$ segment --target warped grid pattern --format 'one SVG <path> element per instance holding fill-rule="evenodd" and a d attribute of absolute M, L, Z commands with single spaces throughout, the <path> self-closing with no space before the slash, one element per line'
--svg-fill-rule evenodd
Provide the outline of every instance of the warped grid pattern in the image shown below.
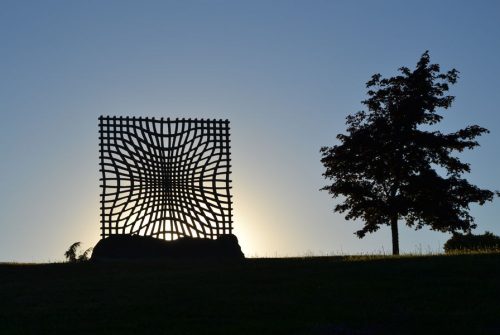
<path fill-rule="evenodd" d="M 232 205 L 230 191 L 230 153 L 229 120 L 166 119 L 100 116 L 99 121 L 101 189 L 101 234 L 103 238 L 116 234 L 136 234 L 171 240 L 186 236 L 214 238 L 222 234 L 230 234 L 232 230 Z"/>

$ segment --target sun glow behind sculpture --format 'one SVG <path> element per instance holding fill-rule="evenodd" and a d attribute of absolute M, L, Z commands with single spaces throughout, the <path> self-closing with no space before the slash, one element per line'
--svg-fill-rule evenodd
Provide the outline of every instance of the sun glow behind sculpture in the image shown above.
<path fill-rule="evenodd" d="M 214 238 L 220 235 L 232 233 L 232 204 L 230 192 L 230 157 L 229 120 L 168 119 L 117 117 L 104 117 L 99 117 L 101 184 L 101 237 L 117 234 L 136 234 L 171 240 L 186 236 Z"/>

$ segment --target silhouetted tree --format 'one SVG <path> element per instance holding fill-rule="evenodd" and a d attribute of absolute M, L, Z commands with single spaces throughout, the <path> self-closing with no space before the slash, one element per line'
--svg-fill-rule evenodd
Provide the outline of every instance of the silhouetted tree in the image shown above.
<path fill-rule="evenodd" d="M 489 130 L 473 125 L 449 134 L 429 130 L 429 126 L 440 122 L 443 117 L 436 112 L 438 108 L 449 109 L 455 97 L 444 94 L 449 90 L 449 84 L 456 84 L 458 73 L 456 69 L 441 74 L 439 64 L 430 64 L 429 52 L 424 52 L 413 71 L 405 67 L 399 69 L 400 75 L 386 79 L 377 73 L 366 83 L 368 99 L 362 102 L 368 111 L 361 111 L 347 117 L 347 134 L 336 135 L 341 144 L 321 148 L 321 161 L 326 169 L 322 176 L 334 182 L 322 188 L 335 197 L 341 196 L 346 197 L 343 202 L 335 206 L 335 212 L 346 213 L 346 219 L 363 219 L 364 227 L 355 233 L 361 238 L 367 233 L 375 232 L 383 225 L 391 225 L 393 254 L 399 254 L 398 220 L 405 220 L 407 225 L 416 229 L 429 225 L 431 229 L 444 232 L 453 232 L 460 230 L 468 233 L 475 227 L 474 220 L 468 213 L 470 202 L 482 205 L 487 201 L 491 201 L 497 192 L 478 188 L 460 176 L 471 169 L 451 153 L 474 148 L 480 144 L 474 139 Z M 442 176 L 435 171 L 436 166 L 442 168 L 446 175 Z"/>

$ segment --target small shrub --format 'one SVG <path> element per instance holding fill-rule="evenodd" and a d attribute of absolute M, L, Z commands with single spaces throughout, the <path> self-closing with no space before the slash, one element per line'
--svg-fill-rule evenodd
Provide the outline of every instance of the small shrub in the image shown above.
<path fill-rule="evenodd" d="M 77 250 L 80 246 L 82 242 L 74 242 L 65 253 L 65 257 L 68 262 L 73 263 L 84 262 L 89 260 L 89 254 L 91 253 L 93 248 L 89 248 L 79 255 L 77 257 Z"/>
<path fill-rule="evenodd" d="M 500 237 L 493 234 L 493 233 L 487 231 L 482 235 L 453 233 L 453 236 L 445 243 L 444 248 L 445 252 L 448 253 L 459 251 L 468 251 L 491 250 L 500 250 Z"/>
<path fill-rule="evenodd" d="M 93 248 L 91 247 L 86 250 L 81 254 L 78 256 L 77 261 L 77 262 L 81 262 L 88 261 L 89 259 L 89 254 L 92 252 Z"/>

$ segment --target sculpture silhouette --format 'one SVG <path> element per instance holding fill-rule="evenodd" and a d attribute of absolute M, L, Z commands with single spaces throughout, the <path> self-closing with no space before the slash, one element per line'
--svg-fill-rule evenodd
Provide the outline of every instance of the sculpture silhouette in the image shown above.
<path fill-rule="evenodd" d="M 186 237 L 214 238 L 232 233 L 232 204 L 230 192 L 230 153 L 229 120 L 167 119 L 99 116 L 101 191 L 101 237 L 105 238 L 114 235 L 132 234 L 170 240 Z"/>

